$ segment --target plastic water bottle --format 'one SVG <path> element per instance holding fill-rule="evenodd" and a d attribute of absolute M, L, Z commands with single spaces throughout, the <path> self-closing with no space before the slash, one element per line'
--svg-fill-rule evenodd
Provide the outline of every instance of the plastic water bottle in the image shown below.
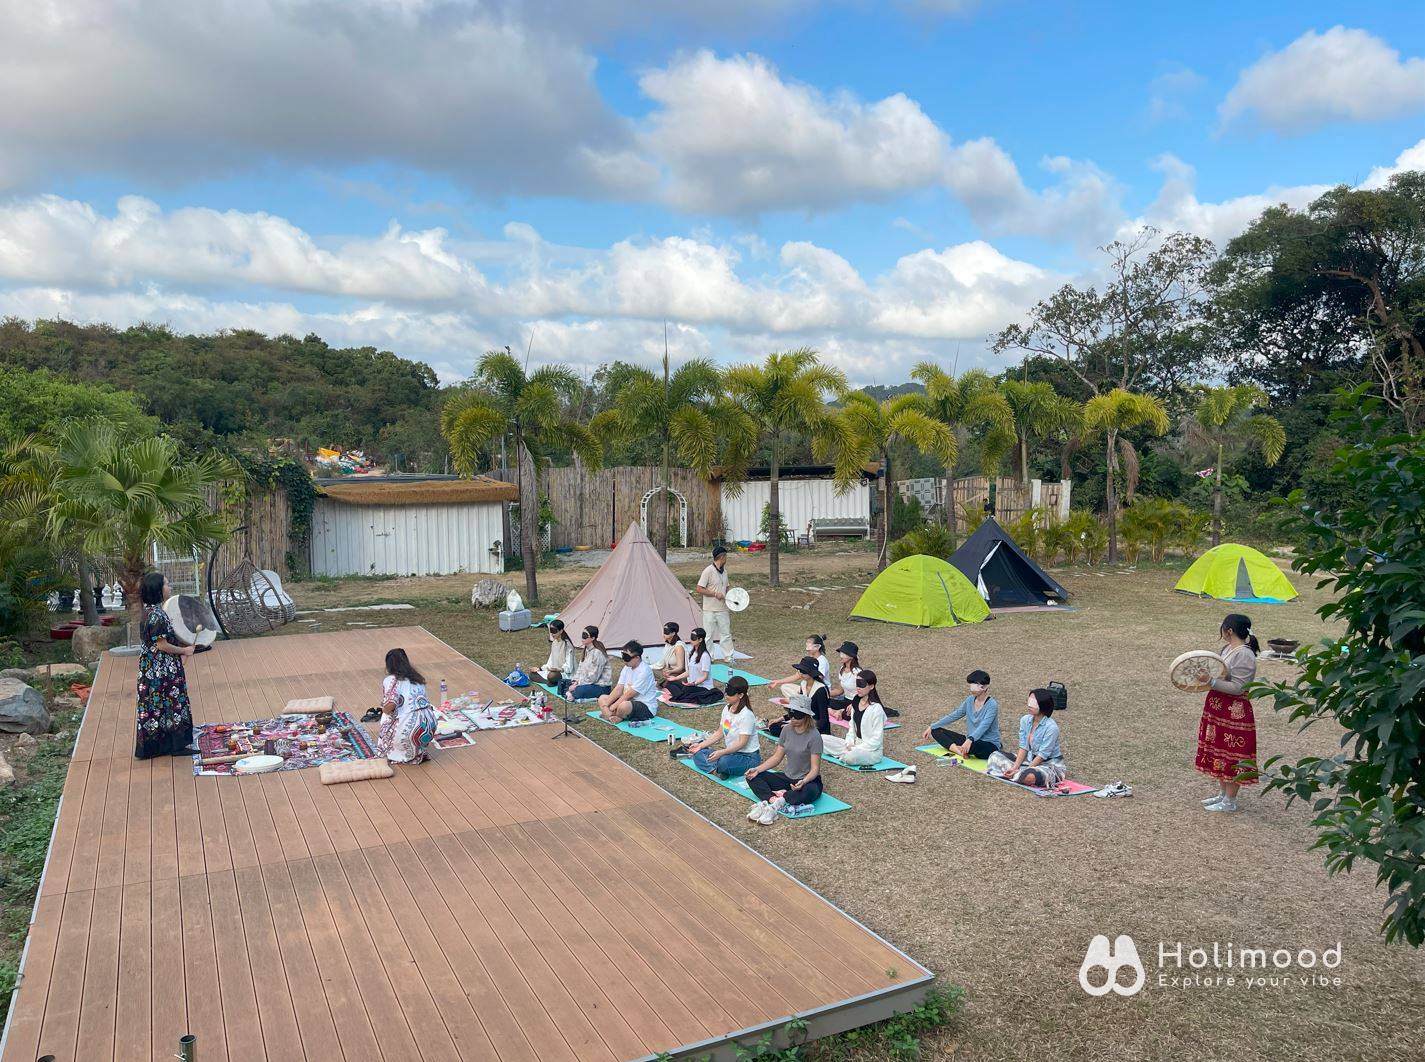
<path fill-rule="evenodd" d="M 448 687 L 447 682 L 443 677 L 439 684 L 440 699 L 442 704 L 445 704 L 448 700 Z"/>

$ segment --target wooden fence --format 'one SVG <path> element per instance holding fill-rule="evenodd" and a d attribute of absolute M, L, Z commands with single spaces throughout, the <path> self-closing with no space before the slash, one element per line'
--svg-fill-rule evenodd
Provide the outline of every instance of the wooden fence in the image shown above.
<path fill-rule="evenodd" d="M 1030 508 L 1046 509 L 1051 520 L 1058 521 L 1067 517 L 1072 484 L 1069 480 L 1045 482 L 1033 479 L 1027 488 L 1017 478 L 999 477 L 995 483 L 995 507 L 997 520 L 1003 525 L 1008 525 Z M 987 477 L 975 476 L 955 480 L 953 486 L 953 511 L 957 529 L 966 530 L 966 509 L 982 509 L 988 499 L 990 481 Z"/>
<path fill-rule="evenodd" d="M 662 484 L 661 468 L 646 466 L 624 466 L 589 472 L 578 466 L 543 468 L 539 483 L 554 512 L 550 540 L 553 548 L 581 545 L 604 547 L 620 539 L 630 524 L 640 520 L 642 503 L 647 494 Z M 720 495 L 717 485 L 708 483 L 691 470 L 673 468 L 671 475 L 673 489 L 686 503 L 686 535 L 683 545 L 701 546 L 710 544 L 721 524 Z M 648 500 L 648 522 L 650 538 L 657 539 L 652 530 L 662 510 L 663 499 L 661 491 Z M 680 537 L 680 504 L 675 495 L 671 513 L 672 543 Z M 508 482 L 517 482 L 515 468 L 494 470 L 491 474 Z"/>
<path fill-rule="evenodd" d="M 284 579 L 290 574 L 289 553 L 301 573 L 308 570 L 307 543 L 292 542 L 290 506 L 286 492 L 281 488 L 254 487 L 249 488 L 246 499 L 238 506 L 230 505 L 216 488 L 210 491 L 209 503 L 216 511 L 226 513 L 232 517 L 235 526 L 246 526 L 219 549 L 213 560 L 212 582 L 216 585 L 228 571 L 249 554 L 258 568 L 276 571 Z"/>

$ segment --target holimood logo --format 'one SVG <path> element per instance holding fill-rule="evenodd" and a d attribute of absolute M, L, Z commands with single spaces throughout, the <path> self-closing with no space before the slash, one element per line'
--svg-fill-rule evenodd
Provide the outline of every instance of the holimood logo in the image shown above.
<path fill-rule="evenodd" d="M 1343 961 L 1340 941 L 1321 950 L 1251 947 L 1219 942 L 1196 946 L 1175 942 L 1159 941 L 1156 987 L 1178 990 L 1213 988 L 1238 989 L 1338 989 L 1343 983 L 1338 971 Z M 1122 933 L 1111 944 L 1106 934 L 1093 936 L 1079 970 L 1079 982 L 1085 993 L 1101 998 L 1111 992 L 1124 997 L 1136 995 L 1146 984 L 1147 975 L 1134 939 Z"/>
<path fill-rule="evenodd" d="M 1127 935 L 1119 935 L 1111 946 L 1107 935 L 1097 935 L 1092 938 L 1079 972 L 1079 983 L 1085 992 L 1095 997 L 1104 996 L 1111 991 L 1122 996 L 1132 996 L 1141 990 L 1146 980 L 1146 975 L 1134 941 Z M 1131 970 L 1132 981 L 1126 985 L 1119 982 L 1119 972 L 1126 967 Z M 1103 984 L 1095 984 L 1092 973 L 1100 968 L 1105 972 Z"/>

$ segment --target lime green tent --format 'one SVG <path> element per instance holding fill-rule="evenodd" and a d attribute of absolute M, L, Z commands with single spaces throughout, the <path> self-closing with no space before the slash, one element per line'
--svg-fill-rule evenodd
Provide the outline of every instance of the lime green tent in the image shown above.
<path fill-rule="evenodd" d="M 926 555 L 913 555 L 891 565 L 882 572 L 863 593 L 851 613 L 852 617 L 923 627 L 947 627 L 984 621 L 989 615 L 988 605 L 978 591 L 959 570 L 944 560 Z"/>
<path fill-rule="evenodd" d="M 1175 590 L 1231 601 L 1262 602 L 1284 602 L 1295 598 L 1299 595 L 1283 572 L 1268 558 L 1256 549 L 1234 543 L 1224 543 L 1207 551 L 1190 566 L 1176 585 Z"/>

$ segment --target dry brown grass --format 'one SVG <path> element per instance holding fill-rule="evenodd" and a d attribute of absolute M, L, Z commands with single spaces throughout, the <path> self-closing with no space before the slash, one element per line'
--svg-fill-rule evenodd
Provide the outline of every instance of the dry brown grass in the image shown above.
<path fill-rule="evenodd" d="M 1418 1058 L 1425 1025 L 1425 957 L 1404 947 L 1383 945 L 1377 933 L 1382 899 L 1368 866 L 1348 877 L 1327 878 L 1303 809 L 1251 791 L 1237 816 L 1208 815 L 1196 803 L 1211 787 L 1191 769 L 1200 698 L 1175 691 L 1165 681 L 1166 664 L 1185 648 L 1214 647 L 1217 624 L 1229 607 L 1171 594 L 1172 571 L 1055 573 L 1075 595 L 1076 612 L 1012 614 L 975 627 L 926 632 L 845 619 L 859 591 L 766 590 L 764 562 L 734 558 L 735 580 L 754 586 L 753 607 L 735 621 L 740 645 L 756 655 L 747 668 L 769 676 L 786 672 L 809 631 L 857 641 L 905 726 L 888 736 L 888 754 L 921 766 L 921 784 L 907 788 L 828 765 L 827 789 L 854 805 L 849 813 L 763 828 L 744 821 L 745 802 L 670 762 L 661 749 L 592 722 L 582 729 L 675 795 L 749 843 L 967 993 L 966 1019 L 929 1050 L 965 1059 L 1057 1057 L 1077 1060 Z M 1001 728 L 1011 736 L 1027 689 L 1053 678 L 1069 684 L 1071 708 L 1060 717 L 1072 775 L 1090 783 L 1122 778 L 1136 788 L 1132 800 L 1040 800 L 914 753 L 922 727 L 963 696 L 963 675 L 975 666 L 989 670 L 1002 705 Z M 323 624 L 418 622 L 495 672 L 543 659 L 543 632 L 499 635 L 493 617 L 463 608 L 472 578 L 404 580 L 297 591 L 304 607 L 369 600 L 413 600 L 418 612 L 333 614 Z M 1157 941 L 1319 948 L 1342 942 L 1341 988 L 1171 990 L 1153 984 Z M 1149 967 L 1150 985 L 1134 998 L 1089 998 L 1076 982 L 1088 940 L 1096 933 L 1133 935 Z M 787 559 L 792 581 L 822 586 L 866 582 L 873 559 L 855 550 Z M 1245 606 L 1261 635 L 1313 640 L 1324 630 L 1311 611 L 1320 599 L 1310 591 L 1290 606 Z M 1337 736 L 1323 730 L 1301 735 L 1261 703 L 1257 712 L 1262 755 L 1330 752 Z M 590 572 L 551 572 L 541 581 L 553 605 L 565 600 Z M 715 710 L 678 713 L 690 725 L 715 725 Z M 1263 662 L 1264 677 L 1285 675 L 1285 664 Z"/>

